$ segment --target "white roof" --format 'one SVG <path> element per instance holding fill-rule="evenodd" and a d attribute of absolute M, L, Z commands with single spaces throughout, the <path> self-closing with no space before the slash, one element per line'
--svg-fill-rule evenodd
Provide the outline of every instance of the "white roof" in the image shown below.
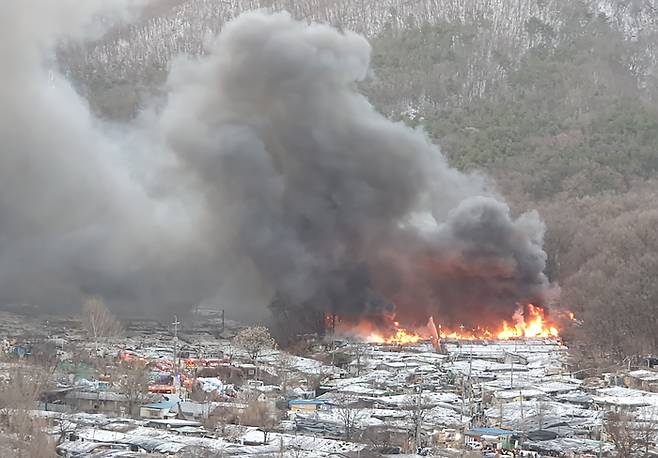
<path fill-rule="evenodd" d="M 646 370 L 638 370 L 627 373 L 628 375 L 634 378 L 640 379 L 640 380 L 653 382 L 654 381 L 658 381 L 658 372 Z"/>
<path fill-rule="evenodd" d="M 504 391 L 498 391 L 494 393 L 494 397 L 499 399 L 510 400 L 515 399 L 521 397 L 526 398 L 530 398 L 542 396 L 546 394 L 544 391 L 537 389 L 512 389 Z"/>
<path fill-rule="evenodd" d="M 563 393 L 573 391 L 579 389 L 580 387 L 578 383 L 568 383 L 557 381 L 549 381 L 535 385 L 533 386 L 546 393 Z"/>

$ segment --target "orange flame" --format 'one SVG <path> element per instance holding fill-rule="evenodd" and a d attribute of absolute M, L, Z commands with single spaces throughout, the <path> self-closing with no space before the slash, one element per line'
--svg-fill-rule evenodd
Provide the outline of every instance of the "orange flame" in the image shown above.
<path fill-rule="evenodd" d="M 425 338 L 415 333 L 406 330 L 402 328 L 398 328 L 392 336 L 386 337 L 376 332 L 374 332 L 367 336 L 366 341 L 374 343 L 391 344 L 400 344 L 400 345 L 417 343 Z"/>
<path fill-rule="evenodd" d="M 391 331 L 385 332 L 369 321 L 363 321 L 357 324 L 345 324 L 339 322 L 337 331 L 341 334 L 356 335 L 368 342 L 386 344 L 413 344 L 425 340 L 436 340 L 437 335 L 442 339 L 467 340 L 479 340 L 494 339 L 505 340 L 517 338 L 559 338 L 559 331 L 556 324 L 547 319 L 544 309 L 530 304 L 525 307 L 520 307 L 512 317 L 511 324 L 506 321 L 497 326 L 468 329 L 462 327 L 458 330 L 445 328 L 440 323 L 437 327 L 431 316 L 428 325 L 412 331 L 402 328 L 398 322 L 391 318 Z"/>
<path fill-rule="evenodd" d="M 503 329 L 496 335 L 500 339 L 507 339 L 517 337 L 537 338 L 538 337 L 557 337 L 559 333 L 556 327 L 547 323 L 545 318 L 545 314 L 542 308 L 529 304 L 527 308 L 528 315 L 527 320 L 522 310 L 517 310 L 513 316 L 514 326 L 510 327 L 507 322 L 503 322 Z"/>

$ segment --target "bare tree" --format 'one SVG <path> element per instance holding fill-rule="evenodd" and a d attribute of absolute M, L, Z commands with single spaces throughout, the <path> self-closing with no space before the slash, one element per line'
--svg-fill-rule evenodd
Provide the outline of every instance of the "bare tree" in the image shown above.
<path fill-rule="evenodd" d="M 226 408 L 226 406 L 222 406 L 215 409 L 203 422 L 205 427 L 221 437 L 226 435 L 227 426 L 231 424 L 237 425 L 239 421 L 239 409 Z"/>
<path fill-rule="evenodd" d="M 344 438 L 347 441 L 354 439 L 359 431 L 359 426 L 361 421 L 364 417 L 364 412 L 356 406 L 357 398 L 349 395 L 344 395 L 337 399 L 337 414 L 343 428 Z"/>
<path fill-rule="evenodd" d="M 658 207 L 654 197 L 656 189 L 654 184 L 639 192 L 632 192 L 624 195 L 566 201 L 554 205 L 560 208 L 549 220 L 556 220 L 554 225 L 561 231 L 563 226 L 570 226 L 574 228 L 564 235 L 565 246 L 555 246 L 555 251 L 560 253 L 560 275 L 567 278 L 563 281 L 562 302 L 577 304 L 575 312 L 582 321 L 582 327 L 578 335 L 591 350 L 600 353 L 596 357 L 606 364 L 606 359 L 621 361 L 630 356 L 638 356 L 655 353 L 658 348 L 658 333 L 654 332 L 658 324 L 656 311 L 658 284 L 648 281 L 646 273 L 655 271 L 658 267 L 658 237 L 655 228 L 658 223 Z M 586 229 L 597 226 L 597 230 L 590 234 Z"/>
<path fill-rule="evenodd" d="M 649 456 L 649 449 L 652 444 L 655 445 L 658 441 L 658 408 L 654 406 L 646 409 L 645 408 L 644 415 L 638 414 L 637 422 L 635 426 L 635 434 L 636 434 L 640 444 L 642 453 L 646 456 Z"/>
<path fill-rule="evenodd" d="M 67 419 L 63 417 L 61 417 L 55 420 L 53 427 L 54 434 L 56 438 L 56 445 L 58 446 L 62 444 L 66 439 L 70 435 L 78 430 L 79 426 L 78 424 Z"/>
<path fill-rule="evenodd" d="M 654 409 L 647 418 L 641 418 L 625 413 L 609 412 L 605 424 L 605 429 L 609 438 L 615 445 L 619 456 L 647 456 L 651 444 L 656 442 L 658 434 L 658 418 Z"/>
<path fill-rule="evenodd" d="M 537 413 L 538 429 L 542 431 L 544 424 L 544 419 L 546 415 L 546 414 L 550 412 L 550 405 L 546 402 L 542 401 L 538 403 L 537 409 Z"/>
<path fill-rule="evenodd" d="M 0 429 L 2 433 L 0 441 L 0 449 L 12 449 L 12 456 L 23 457 L 47 458 L 54 455 L 55 444 L 51 437 L 46 430 L 48 426 L 47 420 L 31 415 L 31 411 L 35 409 L 40 396 L 49 386 L 48 373 L 40 367 L 34 366 L 22 366 L 11 369 L 8 380 L 0 385 Z"/>
<path fill-rule="evenodd" d="M 98 297 L 93 297 L 84 302 L 82 309 L 82 324 L 94 341 L 95 357 L 98 353 L 98 342 L 100 338 L 111 337 L 121 333 L 121 326 L 119 322 L 109 311 L 105 305 L 102 298 Z"/>
<path fill-rule="evenodd" d="M 363 364 L 365 360 L 367 349 L 367 345 L 362 342 L 356 342 L 351 345 L 352 352 L 356 366 L 356 376 L 360 376 L 361 371 L 363 367 Z"/>
<path fill-rule="evenodd" d="M 295 368 L 295 362 L 292 356 L 286 353 L 281 352 L 277 359 L 277 370 L 279 377 L 281 392 L 284 397 L 286 397 L 294 368 Z"/>
<path fill-rule="evenodd" d="M 422 446 L 422 425 L 428 410 L 433 407 L 428 396 L 419 391 L 418 391 L 412 395 L 408 395 L 406 399 L 403 403 L 402 408 L 410 412 L 411 428 L 410 434 L 414 441 L 415 449 L 417 449 Z M 416 450 L 412 451 L 416 454 Z"/>
<path fill-rule="evenodd" d="M 305 456 L 305 452 L 304 451 L 300 446 L 296 445 L 291 445 L 293 446 L 286 447 L 284 451 L 288 453 L 286 456 L 290 456 L 292 458 L 301 458 Z"/>
<path fill-rule="evenodd" d="M 33 363 L 42 367 L 47 373 L 52 374 L 55 372 L 59 364 L 59 359 L 56 347 L 46 341 L 42 341 L 33 345 L 31 350 Z"/>
<path fill-rule="evenodd" d="M 279 417 L 272 403 L 265 401 L 258 400 L 255 396 L 247 404 L 246 408 L 240 415 L 240 425 L 258 427 L 263 433 L 263 443 L 268 445 L 270 432 L 279 424 Z"/>
<path fill-rule="evenodd" d="M 265 327 L 259 326 L 244 329 L 237 334 L 233 340 L 233 343 L 246 351 L 253 361 L 256 362 L 258 357 L 263 351 L 274 347 L 275 343 L 274 339 L 270 335 L 269 330 Z"/>
<path fill-rule="evenodd" d="M 149 397 L 148 388 L 149 382 L 146 367 L 138 362 L 125 362 L 121 364 L 116 372 L 117 376 L 115 386 L 120 393 L 126 396 L 127 409 L 130 416 L 137 416 L 139 406 Z"/>
<path fill-rule="evenodd" d="M 240 443 L 242 438 L 248 429 L 246 426 L 240 425 L 231 425 L 231 427 L 227 429 L 225 435 L 222 437 L 227 441 L 233 443 Z"/>

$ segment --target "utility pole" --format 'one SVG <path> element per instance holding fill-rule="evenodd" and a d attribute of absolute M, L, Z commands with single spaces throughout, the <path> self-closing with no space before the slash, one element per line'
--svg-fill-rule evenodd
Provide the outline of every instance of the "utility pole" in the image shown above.
<path fill-rule="evenodd" d="M 523 402 L 523 396 L 521 388 L 519 391 L 519 397 L 520 409 L 521 417 L 522 421 L 524 419 Z"/>
<path fill-rule="evenodd" d="M 514 344 L 514 353 L 510 358 L 511 367 L 510 380 L 510 389 L 513 389 L 513 384 L 514 364 L 514 358 L 517 353 L 517 342 L 515 339 Z"/>
<path fill-rule="evenodd" d="M 331 342 L 331 364 L 334 365 L 335 363 L 335 333 L 336 317 L 336 313 L 332 313 L 331 316 L 330 324 Z"/>
<path fill-rule="evenodd" d="M 415 429 L 414 436 L 415 448 L 414 453 L 418 453 L 420 447 L 421 439 L 420 437 L 421 433 L 420 429 L 421 427 L 421 389 L 420 385 L 415 387 L 416 392 L 415 407 L 416 411 L 415 420 Z"/>
<path fill-rule="evenodd" d="M 461 389 L 462 387 L 461 394 L 461 401 L 462 399 L 461 405 L 459 422 L 460 424 L 460 428 L 462 427 L 463 421 L 463 415 L 465 407 L 465 382 L 463 377 L 462 375 L 461 382 Z"/>
<path fill-rule="evenodd" d="M 225 330 L 225 309 L 222 309 L 221 314 L 221 329 L 220 334 L 223 334 Z"/>
<path fill-rule="evenodd" d="M 471 418 L 470 422 L 472 422 L 473 417 L 472 398 L 472 391 L 473 393 L 471 380 L 472 368 L 472 359 L 473 353 L 471 350 L 469 361 L 468 382 L 469 407 L 469 417 Z"/>
<path fill-rule="evenodd" d="M 173 359 L 174 379 L 177 384 L 178 380 L 177 378 L 178 374 L 178 327 L 180 323 L 176 315 L 172 324 L 174 328 L 174 335 L 173 340 L 174 348 Z"/>

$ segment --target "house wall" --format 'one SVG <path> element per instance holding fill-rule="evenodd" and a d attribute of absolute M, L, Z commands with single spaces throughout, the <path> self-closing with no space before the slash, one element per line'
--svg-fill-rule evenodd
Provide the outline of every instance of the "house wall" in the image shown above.
<path fill-rule="evenodd" d="M 140 409 L 140 417 L 144 418 L 155 419 L 164 419 L 169 411 L 169 409 L 158 409 L 150 408 L 142 406 Z"/>
<path fill-rule="evenodd" d="M 318 406 L 317 404 L 310 403 L 308 404 L 294 404 L 290 405 L 290 409 L 293 411 L 316 411 Z"/>
<path fill-rule="evenodd" d="M 630 376 L 624 376 L 624 383 L 627 387 L 632 388 L 638 389 L 651 392 L 658 392 L 658 382 L 654 381 L 649 381 Z"/>
<path fill-rule="evenodd" d="M 69 402 L 75 410 L 94 413 L 111 413 L 118 414 L 122 412 L 123 404 L 116 401 L 109 401 L 97 399 L 88 400 L 86 399 L 77 399 Z"/>
<path fill-rule="evenodd" d="M 50 411 L 64 413 L 70 412 L 71 410 L 70 406 L 66 404 L 62 404 L 50 403 L 41 402 L 40 404 L 39 402 L 39 409 L 46 411 Z"/>

